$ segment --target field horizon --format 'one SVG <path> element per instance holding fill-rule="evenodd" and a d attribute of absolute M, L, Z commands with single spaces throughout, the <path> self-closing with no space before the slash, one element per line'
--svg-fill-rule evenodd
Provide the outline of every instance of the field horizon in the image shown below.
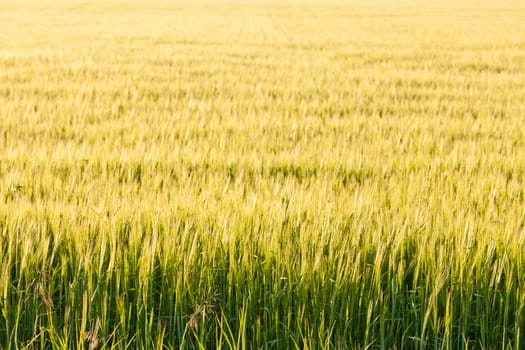
<path fill-rule="evenodd" d="M 520 1 L 322 1 L 318 0 L 202 1 L 26 1 L 0 1 L 0 349 L 519 349 L 524 346 L 525 308 L 525 5 Z"/>

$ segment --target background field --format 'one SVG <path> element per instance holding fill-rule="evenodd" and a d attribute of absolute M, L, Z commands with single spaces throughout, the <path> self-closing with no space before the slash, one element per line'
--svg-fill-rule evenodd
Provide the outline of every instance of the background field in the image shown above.
<path fill-rule="evenodd" d="M 310 349 L 323 348 L 402 349 L 523 348 L 525 325 L 525 5 L 520 1 L 241 1 L 2 1 L 0 8 L 0 348 L 167 348 Z"/>

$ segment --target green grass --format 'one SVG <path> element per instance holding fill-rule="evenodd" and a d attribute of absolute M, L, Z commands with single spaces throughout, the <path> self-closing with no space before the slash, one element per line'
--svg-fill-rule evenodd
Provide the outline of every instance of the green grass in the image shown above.
<path fill-rule="evenodd" d="M 155 2 L 113 1 L 3 2 L 0 7 L 0 349 L 492 349 L 519 349 L 524 346 L 525 266 L 525 8 L 519 1 L 445 2 L 245 1 Z"/>

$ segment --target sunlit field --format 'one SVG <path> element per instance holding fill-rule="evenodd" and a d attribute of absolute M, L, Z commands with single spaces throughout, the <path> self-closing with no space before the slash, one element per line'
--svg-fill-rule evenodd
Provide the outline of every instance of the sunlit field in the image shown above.
<path fill-rule="evenodd" d="M 0 1 L 0 349 L 524 349 L 525 340 L 525 4 L 521 1 L 247 1 L 50 1 Z"/>

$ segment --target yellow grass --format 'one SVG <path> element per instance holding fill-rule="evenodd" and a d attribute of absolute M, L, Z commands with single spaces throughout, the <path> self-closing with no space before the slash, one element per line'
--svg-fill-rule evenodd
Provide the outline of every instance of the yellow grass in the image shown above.
<path fill-rule="evenodd" d="M 520 1 L 276 1 L 29 1 L 0 1 L 0 310 L 0 347 L 77 346 L 135 347 L 186 346 L 249 348 L 323 347 L 358 348 L 372 345 L 386 348 L 467 347 L 472 343 L 489 348 L 523 345 L 525 186 L 525 4 Z M 204 325 L 197 331 L 187 329 L 191 315 Z M 213 315 L 196 308 L 213 303 Z"/>

